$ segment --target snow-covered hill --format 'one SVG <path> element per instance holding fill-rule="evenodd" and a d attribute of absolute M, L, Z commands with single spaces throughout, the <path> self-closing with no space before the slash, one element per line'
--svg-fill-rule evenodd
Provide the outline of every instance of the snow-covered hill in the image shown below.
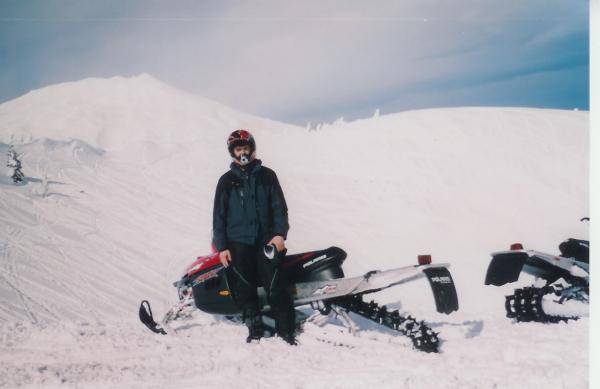
<path fill-rule="evenodd" d="M 0 180 L 0 386 L 71 385 L 85 387 L 194 387 L 203 386 L 308 387 L 507 388 L 540 387 L 587 387 L 588 318 L 562 325 L 514 324 L 504 317 L 503 295 L 513 288 L 483 287 L 483 280 L 490 253 L 519 240 L 527 247 L 554 253 L 564 237 L 587 238 L 587 226 L 577 220 L 588 215 L 588 112 L 509 108 L 461 108 L 412 111 L 326 126 L 311 130 L 259 118 L 175 89 L 147 75 L 132 78 L 90 79 L 47 87 L 0 105 L 0 149 L 2 160 L 10 142 L 22 158 L 27 184 L 15 187 L 6 179 Z M 376 298 L 429 321 L 444 341 L 440 355 L 424 355 L 412 350 L 405 339 L 367 325 L 356 337 L 343 333 L 335 318 L 323 328 L 307 323 L 298 348 L 291 349 L 274 338 L 257 345 L 242 344 L 245 329 L 200 313 L 177 334 L 157 338 L 137 322 L 137 306 L 143 297 L 151 300 L 158 316 L 177 298 L 171 284 L 194 257 L 208 252 L 213 195 L 217 179 L 228 167 L 225 137 L 236 127 L 251 128 L 257 140 L 259 157 L 279 174 L 290 210 L 289 249 L 294 252 L 337 245 L 349 252 L 345 267 L 348 276 L 415 263 L 417 254 L 430 253 L 437 262 L 451 262 L 462 310 L 450 316 L 438 315 L 426 282 L 388 290 Z M 344 343 L 338 348 L 322 339 Z"/>
<path fill-rule="evenodd" d="M 68 82 L 32 91 L 21 97 L 0 105 L 0 141 L 6 143 L 12 140 L 18 142 L 45 137 L 59 140 L 78 139 L 104 149 L 122 148 L 124 144 L 134 141 L 149 141 L 158 144 L 189 142 L 203 140 L 206 135 L 210 136 L 214 130 L 223 126 L 232 127 L 245 127 L 252 125 L 271 130 L 286 128 L 284 124 L 242 113 L 218 103 L 174 88 L 146 74 L 130 78 L 116 77 L 108 79 L 89 78 L 78 82 Z"/>

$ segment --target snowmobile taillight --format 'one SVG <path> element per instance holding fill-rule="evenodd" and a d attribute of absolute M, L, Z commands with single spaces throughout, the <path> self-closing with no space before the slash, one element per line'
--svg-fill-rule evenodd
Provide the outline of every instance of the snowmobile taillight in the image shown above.
<path fill-rule="evenodd" d="M 418 255 L 418 264 L 421 265 L 431 264 L 432 260 L 432 259 L 431 255 Z"/>
<path fill-rule="evenodd" d="M 227 290 L 221 290 L 220 292 L 219 290 L 219 295 L 222 296 L 229 296 L 230 294 L 231 293 Z"/>
<path fill-rule="evenodd" d="M 521 243 L 515 243 L 511 245 L 510 248 L 511 251 L 523 250 L 523 247 Z"/>

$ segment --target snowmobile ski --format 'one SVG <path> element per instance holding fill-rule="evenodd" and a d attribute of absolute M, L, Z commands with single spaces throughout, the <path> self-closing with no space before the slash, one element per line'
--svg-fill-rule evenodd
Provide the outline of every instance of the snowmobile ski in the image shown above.
<path fill-rule="evenodd" d="M 152 331 L 156 333 L 166 335 L 165 331 L 159 324 L 155 322 L 149 302 L 147 300 L 143 300 L 140 305 L 139 312 L 139 317 L 143 324 L 144 324 Z"/>

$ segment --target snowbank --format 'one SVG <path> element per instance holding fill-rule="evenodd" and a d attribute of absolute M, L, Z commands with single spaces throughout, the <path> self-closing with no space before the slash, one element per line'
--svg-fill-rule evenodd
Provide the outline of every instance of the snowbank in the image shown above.
<path fill-rule="evenodd" d="M 588 112 L 511 108 L 461 108 L 412 111 L 320 127 L 318 132 L 247 115 L 202 98 L 181 92 L 146 75 L 133 78 L 91 79 L 44 88 L 0 106 L 0 152 L 11 142 L 22 157 L 27 183 L 21 187 L 0 181 L 0 369 L 0 386 L 73 384 L 103 387 L 192 387 L 199 384 L 316 387 L 476 387 L 586 387 L 588 318 L 566 325 L 514 324 L 504 318 L 503 295 L 513 288 L 483 287 L 483 280 L 490 253 L 519 240 L 527 247 L 550 252 L 566 237 L 587 238 L 587 226 L 577 220 L 588 215 Z M 441 355 L 422 355 L 412 350 L 406 340 L 369 326 L 356 337 L 344 333 L 334 319 L 323 328 L 308 324 L 297 349 L 291 350 L 273 338 L 255 346 L 242 344 L 244 329 L 200 313 L 171 337 L 155 337 L 135 320 L 140 299 L 150 299 L 158 316 L 177 298 L 171 284 L 194 257 L 208 252 L 213 194 L 217 179 L 228 167 L 225 138 L 235 127 L 253 128 L 263 162 L 277 171 L 290 208 L 289 249 L 293 252 L 338 245 L 349 253 L 345 268 L 348 275 L 416 263 L 417 254 L 432 254 L 435 262 L 451 262 L 462 311 L 450 316 L 437 315 L 426 282 L 392 289 L 375 297 L 429 321 L 444 340 Z"/>

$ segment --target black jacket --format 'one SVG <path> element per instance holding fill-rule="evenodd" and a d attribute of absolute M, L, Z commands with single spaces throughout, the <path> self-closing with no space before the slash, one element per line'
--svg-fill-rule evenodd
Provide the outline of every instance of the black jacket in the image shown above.
<path fill-rule="evenodd" d="M 289 229 L 288 218 L 288 211 L 283 192 L 274 171 L 262 165 L 261 160 L 255 160 L 243 169 L 238 164 L 232 163 L 229 171 L 220 178 L 217 185 L 214 202 L 213 215 L 213 242 L 218 251 L 226 250 L 229 241 L 250 244 L 264 244 L 274 236 L 279 235 L 286 238 Z"/>

